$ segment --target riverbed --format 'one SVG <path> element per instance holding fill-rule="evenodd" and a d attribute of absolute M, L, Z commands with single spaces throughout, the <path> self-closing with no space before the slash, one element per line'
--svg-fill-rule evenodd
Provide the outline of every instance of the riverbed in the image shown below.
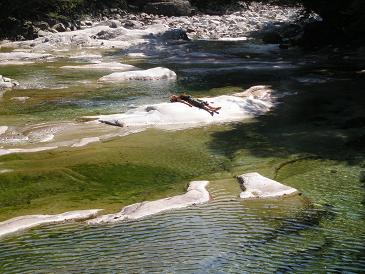
<path fill-rule="evenodd" d="M 74 49 L 54 54 L 52 58 L 21 65 L 17 64 L 0 66 L 0 74 L 17 80 L 21 85 L 4 93 L 0 99 L 0 125 L 7 128 L 0 136 L 0 148 L 4 150 L 46 148 L 42 152 L 8 154 L 0 157 L 0 221 L 27 214 L 50 214 L 79 209 L 102 208 L 108 213 L 113 213 L 132 203 L 161 198 L 184 193 L 190 180 L 208 180 L 212 199 L 208 204 L 160 214 L 140 220 L 109 225 L 90 225 L 80 222 L 57 225 L 47 225 L 0 239 L 0 271 L 7 273 L 98 273 L 102 272 L 195 273 L 236 273 L 260 271 L 266 273 L 361 272 L 365 264 L 364 182 L 361 175 L 365 168 L 364 155 L 364 112 L 365 98 L 362 91 L 365 81 L 363 71 L 364 60 L 360 50 L 328 48 L 317 52 L 305 52 L 296 48 L 281 51 L 278 45 L 265 45 L 255 39 L 227 41 L 197 39 L 190 41 L 170 41 L 161 48 L 138 46 L 126 49 Z M 171 94 L 186 92 L 196 97 L 212 97 L 237 93 L 256 85 L 270 85 L 278 98 L 274 107 L 267 113 L 238 121 L 174 130 L 154 128 L 132 132 L 115 126 L 84 123 L 82 117 L 128 112 L 140 106 L 167 102 Z M 143 69 L 165 67 L 177 73 L 177 81 L 136 81 L 114 84 L 102 84 L 97 80 L 108 73 L 104 71 L 67 70 L 61 67 L 89 64 L 95 59 L 133 65 Z M 247 172 L 256 172 L 300 190 L 301 196 L 276 199 L 243 201 L 239 198 L 240 186 L 234 177 Z"/>

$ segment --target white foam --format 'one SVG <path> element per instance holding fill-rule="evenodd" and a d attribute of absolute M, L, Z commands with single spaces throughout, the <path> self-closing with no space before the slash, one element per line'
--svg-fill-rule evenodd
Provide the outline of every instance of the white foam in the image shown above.
<path fill-rule="evenodd" d="M 299 192 L 297 189 L 284 185 L 278 182 L 265 177 L 258 173 L 254 172 L 252 173 L 248 173 L 241 175 L 237 177 L 240 183 L 242 188 L 244 191 L 240 193 L 240 198 L 244 199 L 263 198 L 275 198 L 290 195 L 298 194 Z"/>
<path fill-rule="evenodd" d="M 112 214 L 104 215 L 88 221 L 89 224 L 110 223 L 126 220 L 134 220 L 162 212 L 177 209 L 183 208 L 194 205 L 206 203 L 210 200 L 210 195 L 206 188 L 209 182 L 207 181 L 191 181 L 189 187 L 185 194 L 167 198 L 154 201 L 150 201 L 139 203 L 134 204 L 124 207 L 120 212 L 116 214 Z"/>
<path fill-rule="evenodd" d="M 17 217 L 0 223 L 0 237 L 22 230 L 27 229 L 41 225 L 47 224 L 60 223 L 67 221 L 87 219 L 95 216 L 100 209 L 94 209 L 90 210 L 83 210 L 66 212 L 61 214 L 51 215 L 32 215 Z"/>

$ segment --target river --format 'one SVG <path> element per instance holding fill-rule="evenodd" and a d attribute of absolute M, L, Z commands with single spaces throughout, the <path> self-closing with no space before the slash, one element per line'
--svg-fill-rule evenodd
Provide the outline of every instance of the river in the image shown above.
<path fill-rule="evenodd" d="M 365 234 L 364 183 L 360 173 L 365 170 L 364 151 L 364 114 L 365 97 L 362 90 L 365 83 L 363 71 L 364 56 L 355 49 L 326 49 L 312 53 L 298 49 L 280 50 L 277 45 L 263 45 L 256 40 L 238 41 L 195 40 L 172 42 L 149 58 L 131 57 L 123 50 L 87 50 L 87 54 L 101 54 L 104 61 L 115 61 L 135 65 L 141 68 L 166 67 L 177 73 L 178 82 L 135 82 L 104 86 L 96 81 L 106 72 L 61 69 L 66 65 L 78 65 L 86 62 L 62 56 L 42 62 L 29 64 L 0 66 L 0 74 L 15 79 L 21 83 L 20 87 L 5 92 L 0 100 L 0 126 L 7 126 L 8 130 L 0 136 L 1 149 L 21 148 L 25 149 L 56 145 L 56 149 L 41 152 L 4 155 L 0 157 L 0 220 L 22 215 L 40 213 L 58 213 L 73 209 L 102 208 L 114 213 L 124 205 L 183 193 L 187 182 L 198 179 L 209 180 L 212 199 L 208 204 L 156 215 L 141 220 L 107 225 L 87 225 L 83 223 L 47 225 L 0 239 L 0 272 L 7 273 L 215 273 L 285 273 L 361 273 L 365 265 Z M 174 131 L 153 129 L 121 136 L 121 129 L 106 125 L 102 128 L 83 125 L 79 118 L 85 116 L 125 112 L 141 105 L 166 102 L 171 94 L 185 91 L 197 97 L 223 95 L 240 91 L 255 85 L 270 85 L 279 96 L 278 104 L 267 114 L 238 122 L 205 126 Z M 247 172 L 257 172 L 298 189 L 303 195 L 288 198 L 244 201 L 239 198 L 240 188 L 234 177 Z M 103 140 L 86 146 L 72 147 L 81 138 L 97 136 Z"/>

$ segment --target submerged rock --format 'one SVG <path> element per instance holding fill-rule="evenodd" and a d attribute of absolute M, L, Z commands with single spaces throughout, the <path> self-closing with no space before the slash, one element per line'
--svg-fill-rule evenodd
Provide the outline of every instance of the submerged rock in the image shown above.
<path fill-rule="evenodd" d="M 239 181 L 243 190 L 240 195 L 240 198 L 244 199 L 267 198 L 275 198 L 290 195 L 299 194 L 299 191 L 296 189 L 282 184 L 278 182 L 265 177 L 258 173 L 254 172 L 252 173 L 248 173 L 238 176 L 237 178 Z"/>
<path fill-rule="evenodd" d="M 98 81 L 101 82 L 121 82 L 135 80 L 140 80 L 144 81 L 149 80 L 176 80 L 176 73 L 166 68 L 158 67 L 154 68 L 145 70 L 139 70 L 124 72 L 118 72 L 110 74 L 100 78 Z"/>
<path fill-rule="evenodd" d="M 210 199 L 210 195 L 206 188 L 209 182 L 207 181 L 192 181 L 189 186 L 185 194 L 167 198 L 154 201 L 150 201 L 139 203 L 134 204 L 124 207 L 119 213 L 115 214 L 110 214 L 101 216 L 92 220 L 88 221 L 88 224 L 111 223 L 126 220 L 134 220 L 166 211 L 171 210 L 183 208 L 199 204 L 207 203 Z"/>
<path fill-rule="evenodd" d="M 66 212 L 61 214 L 53 215 L 32 215 L 17 217 L 0 223 L 0 237 L 4 236 L 8 234 L 38 226 L 40 225 L 49 224 L 61 223 L 67 221 L 88 219 L 94 217 L 100 209 L 93 209 L 91 210 L 83 210 Z"/>

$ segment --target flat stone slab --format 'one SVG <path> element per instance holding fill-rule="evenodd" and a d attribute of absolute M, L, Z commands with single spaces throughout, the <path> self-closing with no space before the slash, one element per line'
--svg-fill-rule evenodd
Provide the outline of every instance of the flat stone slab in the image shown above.
<path fill-rule="evenodd" d="M 70 66 L 64 66 L 60 67 L 63 69 L 67 69 L 86 70 L 103 70 L 122 71 L 126 71 L 137 70 L 138 68 L 132 65 L 119 63 L 117 62 L 106 62 L 104 63 L 88 64 L 84 65 Z"/>
<path fill-rule="evenodd" d="M 268 198 L 272 198 L 283 197 L 283 196 L 299 194 L 299 191 L 296 189 L 282 184 L 278 182 L 265 177 L 258 173 L 254 172 L 252 173 L 247 173 L 236 177 L 240 183 L 243 190 L 240 194 L 240 198 L 245 199 Z"/>
<path fill-rule="evenodd" d="M 194 205 L 206 203 L 210 200 L 210 195 L 206 188 L 209 182 L 207 181 L 191 181 L 189 187 L 185 194 L 167 198 L 154 201 L 148 201 L 140 203 L 133 204 L 125 207 L 120 212 L 116 214 L 112 214 L 104 215 L 94 219 L 88 221 L 87 224 L 112 223 L 125 220 L 134 220 L 166 211 L 183 208 Z"/>
<path fill-rule="evenodd" d="M 154 68 L 145 70 L 137 70 L 125 72 L 116 72 L 102 77 L 97 81 L 100 82 L 112 83 L 117 82 L 133 81 L 137 80 L 140 81 L 163 80 L 176 80 L 176 73 L 173 71 L 166 68 L 158 67 Z"/>
<path fill-rule="evenodd" d="M 210 105 L 217 107 L 221 107 L 218 114 L 211 115 L 205 110 L 194 107 L 190 107 L 182 103 L 177 102 L 173 103 L 168 102 L 150 105 L 141 106 L 123 113 L 117 114 L 82 117 L 83 121 L 91 121 L 96 119 L 100 122 L 121 127 L 145 129 L 152 127 L 166 129 L 182 129 L 192 127 L 197 127 L 209 124 L 231 122 L 254 117 L 261 115 L 269 111 L 274 105 L 274 98 L 272 95 L 272 90 L 265 86 L 264 88 L 256 87 L 256 93 L 260 92 L 260 97 L 250 95 L 246 91 L 232 95 L 224 95 L 216 97 L 207 98 L 200 98 L 204 101 L 208 101 Z"/>
<path fill-rule="evenodd" d="M 91 218 L 95 216 L 100 209 L 94 209 L 90 210 L 83 210 L 66 212 L 61 214 L 51 215 L 30 215 L 13 218 L 3 222 L 0 222 L 0 237 L 19 231 L 46 224 L 50 224 L 61 223 L 66 221 L 77 220 L 81 220 Z"/>

